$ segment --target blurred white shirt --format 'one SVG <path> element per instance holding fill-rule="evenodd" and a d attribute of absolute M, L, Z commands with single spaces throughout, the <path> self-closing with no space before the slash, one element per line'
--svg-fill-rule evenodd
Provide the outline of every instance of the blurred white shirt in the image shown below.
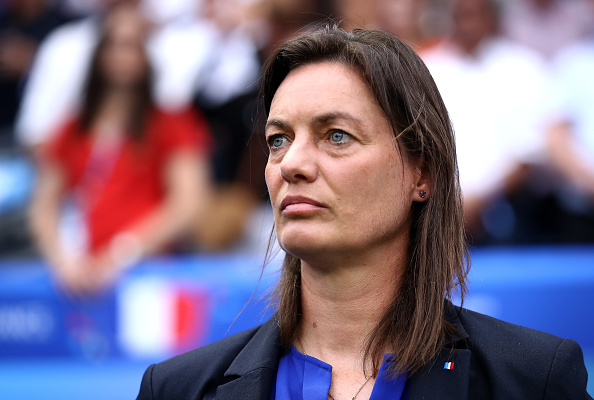
<path fill-rule="evenodd" d="M 164 25 L 153 32 L 147 43 L 147 50 L 154 72 L 154 101 L 163 109 L 173 110 L 188 106 L 197 91 L 203 91 L 205 96 L 214 104 L 221 103 L 249 90 L 256 80 L 259 69 L 257 50 L 250 40 L 237 34 L 221 33 L 213 25 L 194 18 L 187 18 Z M 30 73 L 29 81 L 25 89 L 20 112 L 16 124 L 17 138 L 24 146 L 33 146 L 45 141 L 71 116 L 78 112 L 91 56 L 100 35 L 100 20 L 90 17 L 60 27 L 50 34 L 40 47 Z"/>
<path fill-rule="evenodd" d="M 548 72 L 535 53 L 503 39 L 493 38 L 482 43 L 475 56 L 469 56 L 450 43 L 444 42 L 422 54 L 423 58 L 435 80 L 452 120 L 455 132 L 461 184 L 465 196 L 487 197 L 502 187 L 505 178 L 519 163 L 536 162 L 544 151 L 544 128 L 556 107 L 549 88 Z"/>
<path fill-rule="evenodd" d="M 555 64 L 555 70 L 558 84 L 559 96 L 563 115 L 573 126 L 573 137 L 584 161 L 588 163 L 590 169 L 594 172 L 594 48 L 594 37 L 589 41 L 584 41 L 568 48 L 559 54 Z"/>
<path fill-rule="evenodd" d="M 560 50 L 581 39 L 593 23 L 592 15 L 593 7 L 588 1 L 580 0 L 553 0 L 549 6 L 537 6 L 535 0 L 514 0 L 504 2 L 502 17 L 502 28 L 504 35 L 516 42 L 529 47 L 548 59 L 553 58 Z"/>

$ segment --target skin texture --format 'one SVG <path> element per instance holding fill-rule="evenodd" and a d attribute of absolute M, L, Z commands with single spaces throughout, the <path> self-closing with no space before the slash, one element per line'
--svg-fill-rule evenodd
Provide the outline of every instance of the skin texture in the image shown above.
<path fill-rule="evenodd" d="M 266 173 L 266 179 L 274 212 L 277 237 L 282 249 L 302 260 L 302 319 L 300 337 L 301 343 L 295 343 L 296 348 L 318 358 L 333 366 L 331 394 L 336 398 L 351 398 L 366 379 L 361 367 L 364 339 L 378 321 L 396 293 L 406 264 L 411 206 L 415 202 L 429 199 L 430 180 L 422 171 L 420 162 L 409 162 L 401 157 L 392 129 L 386 117 L 357 71 L 340 63 L 325 62 L 302 66 L 290 72 L 278 89 L 273 99 L 266 129 L 270 152 Z M 373 387 L 373 378 L 356 398 L 369 398 Z M 424 200 L 418 195 L 421 190 L 428 192 Z"/>
<path fill-rule="evenodd" d="M 274 209 L 277 235 L 282 248 L 306 262 L 334 260 L 333 264 L 350 260 L 355 263 L 362 262 L 377 252 L 392 251 L 408 241 L 409 215 L 411 205 L 420 190 L 417 186 L 418 174 L 412 166 L 402 160 L 390 125 L 366 85 L 355 71 L 337 63 L 323 63 L 304 66 L 290 73 L 276 92 L 267 124 L 266 135 L 271 150 L 266 170 L 266 179 Z M 282 201 L 290 196 L 305 196 L 319 205 L 294 204 L 281 211 Z"/>

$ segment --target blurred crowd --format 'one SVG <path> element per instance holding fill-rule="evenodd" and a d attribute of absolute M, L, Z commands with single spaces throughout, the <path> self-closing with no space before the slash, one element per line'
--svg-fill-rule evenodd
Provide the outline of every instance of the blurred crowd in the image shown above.
<path fill-rule="evenodd" d="M 142 257 L 158 253 L 231 251 L 251 246 L 262 237 L 262 220 L 268 216 L 263 169 L 268 154 L 259 129 L 257 83 L 261 63 L 277 45 L 312 23 L 336 21 L 345 29 L 376 28 L 391 31 L 412 46 L 426 62 L 442 94 L 455 129 L 467 227 L 472 245 L 594 243 L 594 86 L 594 0 L 21 0 L 6 0 L 0 4 L 0 257 L 43 256 L 59 281 L 73 291 L 91 291 L 106 286 Z"/>

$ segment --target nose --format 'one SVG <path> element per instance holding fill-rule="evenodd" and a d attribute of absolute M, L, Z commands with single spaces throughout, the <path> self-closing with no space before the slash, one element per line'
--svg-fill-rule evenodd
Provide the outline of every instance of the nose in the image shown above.
<path fill-rule="evenodd" d="M 316 151 L 315 144 L 307 138 L 300 137 L 297 134 L 295 138 L 289 146 L 280 163 L 280 172 L 283 179 L 289 183 L 308 182 L 312 182 L 316 179 L 318 170 L 316 160 Z"/>

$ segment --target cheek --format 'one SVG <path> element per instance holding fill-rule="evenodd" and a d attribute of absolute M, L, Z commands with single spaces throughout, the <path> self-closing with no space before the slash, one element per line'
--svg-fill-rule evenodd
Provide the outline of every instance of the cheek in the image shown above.
<path fill-rule="evenodd" d="M 405 220 L 411 207 L 412 201 L 409 194 L 411 188 L 406 175 L 399 164 L 378 158 L 378 162 L 359 169 L 356 174 L 351 174 L 350 179 L 351 194 L 353 198 L 353 218 L 361 217 L 365 219 L 367 224 L 371 225 L 388 223 L 392 221 L 397 224 L 401 221 Z"/>
<path fill-rule="evenodd" d="M 277 194 L 278 189 L 279 185 L 279 180 L 281 179 L 280 174 L 277 167 L 269 163 L 267 163 L 265 170 L 265 180 L 272 203 L 274 203 L 274 200 Z"/>

